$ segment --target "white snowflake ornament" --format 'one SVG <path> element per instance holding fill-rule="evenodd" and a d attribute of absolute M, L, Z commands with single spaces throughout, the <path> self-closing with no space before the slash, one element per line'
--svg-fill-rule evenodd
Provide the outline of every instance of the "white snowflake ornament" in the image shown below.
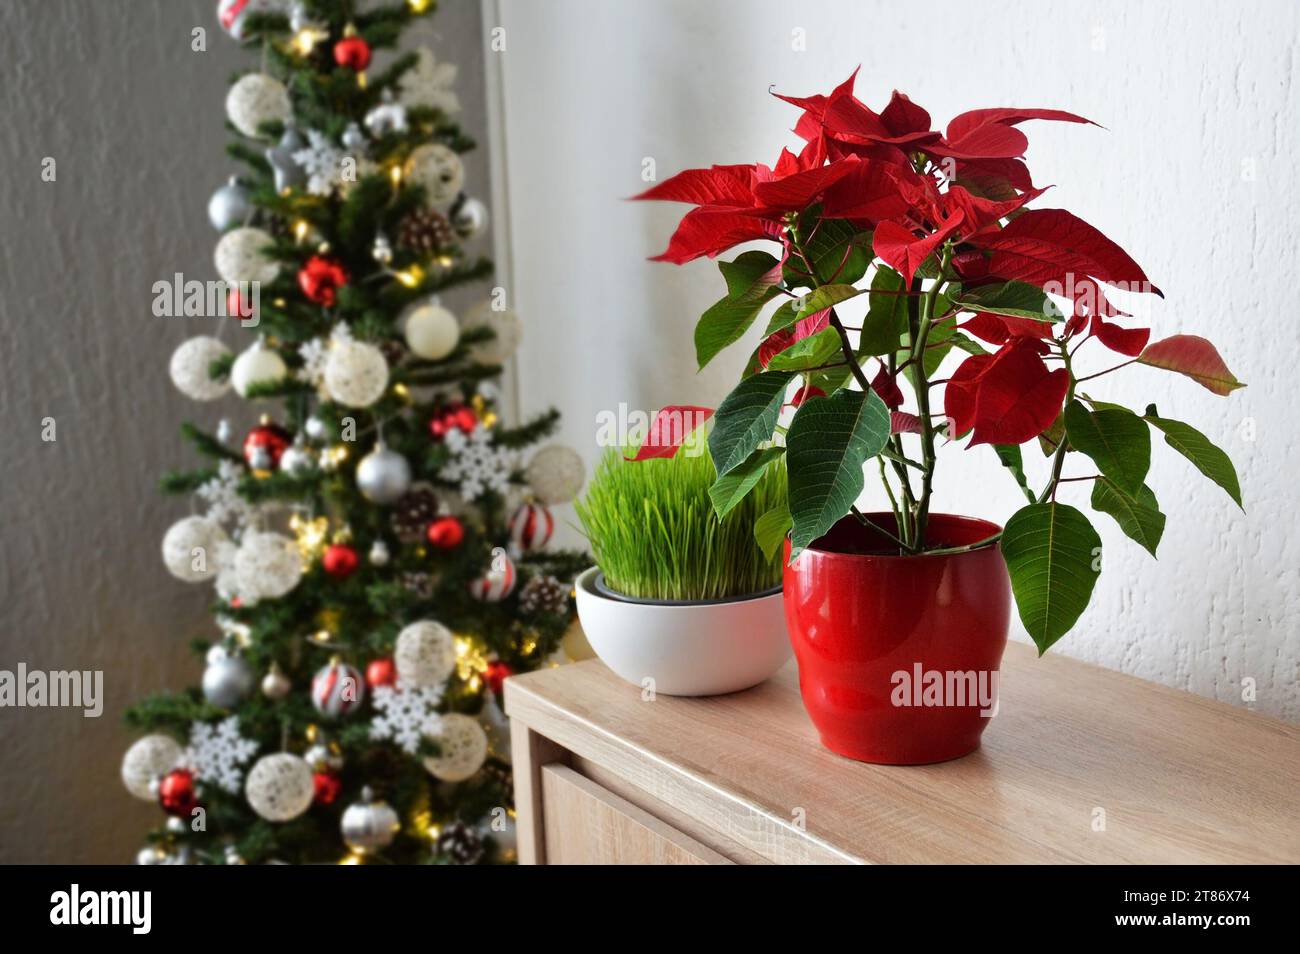
<path fill-rule="evenodd" d="M 233 715 L 218 723 L 195 722 L 191 727 L 190 741 L 181 758 L 183 765 L 193 771 L 198 780 L 217 785 L 228 792 L 237 793 L 242 782 L 243 766 L 257 751 L 258 744 L 239 735 L 239 717 Z"/>
<path fill-rule="evenodd" d="M 440 477 L 459 483 L 459 493 L 467 500 L 474 500 L 490 489 L 503 495 L 510 489 L 510 477 L 516 467 L 517 455 L 513 450 L 495 445 L 491 430 L 479 424 L 468 436 L 457 428 L 450 431 L 443 440 L 453 456 L 451 461 L 441 469 Z"/>
<path fill-rule="evenodd" d="M 379 686 L 374 689 L 371 702 L 381 714 L 371 721 L 370 738 L 392 740 L 409 754 L 415 755 L 423 738 L 440 736 L 443 729 L 443 718 L 436 710 L 442 699 L 442 686 L 410 687 L 399 680 L 395 686 Z"/>
<path fill-rule="evenodd" d="M 401 102 L 408 107 L 429 107 L 440 110 L 444 115 L 451 116 L 460 111 L 459 99 L 453 88 L 457 77 L 458 67 L 454 64 L 437 62 L 431 49 L 423 48 L 418 51 L 419 62 L 403 77 Z"/>

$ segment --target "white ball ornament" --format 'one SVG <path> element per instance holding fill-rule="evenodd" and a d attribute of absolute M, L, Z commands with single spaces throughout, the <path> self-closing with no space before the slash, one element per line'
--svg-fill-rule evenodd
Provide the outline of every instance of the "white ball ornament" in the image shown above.
<path fill-rule="evenodd" d="M 182 519 L 171 526 L 165 534 L 162 545 L 163 560 L 169 572 L 175 577 L 186 582 L 196 583 L 213 578 L 221 570 L 218 555 L 222 545 L 230 541 L 222 527 L 216 521 L 200 516 L 191 516 Z"/>
<path fill-rule="evenodd" d="M 410 183 L 424 187 L 427 203 L 432 206 L 446 206 L 453 202 L 460 193 L 464 184 L 464 169 L 460 158 L 453 150 L 439 143 L 428 143 L 413 150 L 407 160 L 405 168 L 405 178 Z"/>
<path fill-rule="evenodd" d="M 311 769 L 303 759 L 290 753 L 277 753 L 260 758 L 249 772 L 245 786 L 245 795 L 250 806 L 261 818 L 274 822 L 288 821 L 304 813 L 310 806 L 314 797 L 314 787 Z"/>
<path fill-rule="evenodd" d="M 229 379 L 213 379 L 210 374 L 210 368 L 213 362 L 225 358 L 231 351 L 219 340 L 211 336 L 196 336 L 185 341 L 174 351 L 169 364 L 169 371 L 172 382 L 181 393 L 194 401 L 210 401 L 222 397 L 231 387 Z"/>
<path fill-rule="evenodd" d="M 424 758 L 424 765 L 431 774 L 444 782 L 459 782 L 471 778 L 482 766 L 488 754 L 488 739 L 481 725 L 473 718 L 462 713 L 448 713 L 441 717 L 442 730 L 434 739 L 440 750 L 440 755 Z"/>
<path fill-rule="evenodd" d="M 287 375 L 287 367 L 278 353 L 258 340 L 236 358 L 231 368 L 230 381 L 236 393 L 246 398 L 250 389 L 257 384 L 278 382 Z"/>
<path fill-rule="evenodd" d="M 324 385 L 326 392 L 332 400 L 349 407 L 359 408 L 371 406 L 382 396 L 387 387 L 389 371 L 387 361 L 380 349 L 368 343 L 352 340 L 337 340 L 330 347 L 324 373 Z"/>
<path fill-rule="evenodd" d="M 356 480 L 359 491 L 367 500 L 380 505 L 393 504 L 404 495 L 411 485 L 411 470 L 407 458 L 379 443 L 357 463 Z"/>
<path fill-rule="evenodd" d="M 232 284 L 243 282 L 271 283 L 279 275 L 280 264 L 268 257 L 263 250 L 274 241 L 271 235 L 260 228 L 244 226 L 225 232 L 218 241 L 214 253 L 214 264 L 217 272 L 223 281 Z"/>
<path fill-rule="evenodd" d="M 292 117 L 292 108 L 288 90 L 280 81 L 271 76 L 261 73 L 251 73 L 242 77 L 231 86 L 226 99 L 226 113 L 231 122 L 242 135 L 254 138 L 260 136 L 259 127 L 266 122 L 285 122 Z"/>
<path fill-rule="evenodd" d="M 535 453 L 526 469 L 525 476 L 535 495 L 547 505 L 556 505 L 571 501 L 577 494 L 585 481 L 585 466 L 581 457 L 577 452 L 567 446 L 555 444 L 546 446 Z"/>
<path fill-rule="evenodd" d="M 432 620 L 422 620 L 406 626 L 398 635 L 393 656 L 399 682 L 404 686 L 418 688 L 441 686 L 454 670 L 456 658 L 454 636 L 446 626 Z"/>
<path fill-rule="evenodd" d="M 156 802 L 158 797 L 154 784 L 157 779 L 173 769 L 182 756 L 182 748 L 173 738 L 160 734 L 154 734 L 139 738 L 125 753 L 121 767 L 122 781 L 130 794 L 141 800 Z"/>
<path fill-rule="evenodd" d="M 285 595 L 297 586 L 303 572 L 302 561 L 296 542 L 284 535 L 274 532 L 253 532 L 245 535 L 235 555 L 234 566 L 235 587 L 241 598 L 257 601 L 263 598 L 277 598 Z"/>
<path fill-rule="evenodd" d="M 409 349 L 418 357 L 429 360 L 439 360 L 450 355 L 458 343 L 460 332 L 459 325 L 454 314 L 433 300 L 414 305 L 407 310 L 404 329 L 405 340 Z"/>
<path fill-rule="evenodd" d="M 493 338 L 475 344 L 472 349 L 472 356 L 478 362 L 488 364 L 501 364 L 514 354 L 518 347 L 522 336 L 522 324 L 516 313 L 510 309 L 494 310 L 488 300 L 478 304 L 467 313 L 462 324 L 462 332 L 480 328 L 489 328 L 493 333 Z"/>

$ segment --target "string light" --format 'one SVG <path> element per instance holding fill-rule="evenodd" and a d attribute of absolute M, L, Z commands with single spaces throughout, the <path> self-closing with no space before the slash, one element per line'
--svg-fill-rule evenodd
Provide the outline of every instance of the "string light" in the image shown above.
<path fill-rule="evenodd" d="M 398 164 L 391 167 L 389 172 L 390 178 L 394 187 L 399 187 L 403 176 L 403 170 L 401 165 Z"/>
<path fill-rule="evenodd" d="M 394 272 L 395 276 L 400 283 L 409 288 L 414 288 L 421 284 L 424 278 L 424 271 L 417 265 L 412 265 L 402 271 Z"/>
<path fill-rule="evenodd" d="M 360 865 L 364 864 L 364 854 L 353 849 L 338 862 L 339 865 Z"/>
<path fill-rule="evenodd" d="M 470 638 L 458 635 L 455 639 L 456 664 L 457 674 L 470 691 L 478 691 L 482 685 L 480 674 L 486 671 L 489 661 L 483 651 Z"/>
<path fill-rule="evenodd" d="M 433 5 L 433 0 L 407 0 L 407 4 L 413 14 L 421 15 L 429 11 Z"/>
<path fill-rule="evenodd" d="M 309 26 L 298 31 L 291 40 L 291 45 L 298 54 L 305 57 L 311 55 L 316 44 L 326 36 L 324 32 L 314 27 Z"/>
<path fill-rule="evenodd" d="M 312 560 L 319 556 L 323 551 L 330 523 L 326 517 L 311 519 L 304 518 L 298 514 L 294 514 L 290 519 L 290 529 L 295 533 L 297 545 L 300 553 L 305 559 Z"/>
<path fill-rule="evenodd" d="M 309 224 L 306 220 L 300 219 L 294 223 L 294 233 L 297 241 L 301 243 L 308 233 L 310 228 Z"/>

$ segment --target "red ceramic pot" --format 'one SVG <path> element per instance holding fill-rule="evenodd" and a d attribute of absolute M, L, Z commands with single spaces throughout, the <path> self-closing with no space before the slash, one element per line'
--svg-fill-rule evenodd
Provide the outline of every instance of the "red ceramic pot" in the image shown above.
<path fill-rule="evenodd" d="M 803 702 L 826 747 L 855 760 L 888 764 L 918 764 L 954 759 L 973 751 L 996 708 L 997 674 L 1007 639 L 1011 600 L 1008 574 L 997 546 L 956 554 L 897 556 L 882 535 L 869 533 L 853 516 L 845 518 L 801 554 L 794 566 L 788 565 L 790 543 L 787 539 L 784 596 L 787 625 L 797 659 Z M 1002 529 L 986 520 L 931 513 L 926 540 L 934 547 L 960 546 L 986 539 Z M 867 514 L 874 523 L 895 533 L 893 514 Z"/>

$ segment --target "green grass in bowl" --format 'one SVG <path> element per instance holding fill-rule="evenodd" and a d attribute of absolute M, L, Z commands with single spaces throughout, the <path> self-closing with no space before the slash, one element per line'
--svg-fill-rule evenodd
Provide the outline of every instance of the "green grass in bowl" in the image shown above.
<path fill-rule="evenodd" d="M 715 479 L 715 469 L 707 452 L 689 457 L 684 450 L 672 458 L 628 462 L 617 449 L 609 449 L 598 464 L 586 495 L 574 505 L 608 587 L 633 598 L 685 601 L 717 599 L 747 595 L 772 588 L 782 581 L 782 553 L 766 558 L 755 542 L 753 527 L 758 517 L 785 501 L 786 477 L 783 459 L 771 465 L 748 496 L 719 522 L 707 491 Z"/>

